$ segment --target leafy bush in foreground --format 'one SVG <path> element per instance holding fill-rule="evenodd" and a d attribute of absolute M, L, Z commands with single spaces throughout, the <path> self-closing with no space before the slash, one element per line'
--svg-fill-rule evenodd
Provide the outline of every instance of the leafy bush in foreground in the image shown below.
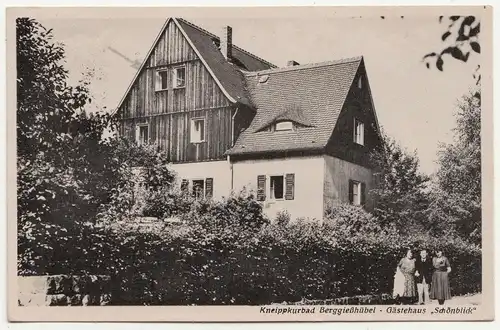
<path fill-rule="evenodd" d="M 460 240 L 444 237 L 436 239 L 425 234 L 401 236 L 392 231 L 380 228 L 376 220 L 360 208 L 344 205 L 338 205 L 322 223 L 298 219 L 287 224 L 264 224 L 259 227 L 247 226 L 253 219 L 247 218 L 243 220 L 238 210 L 254 209 L 253 200 L 238 197 L 219 203 L 199 201 L 190 214 L 190 221 L 156 233 L 109 233 L 100 239 L 106 242 L 100 252 L 74 263 L 66 263 L 64 268 L 52 268 L 59 273 L 65 269 L 73 274 L 80 272 L 79 268 L 86 267 L 95 273 L 112 276 L 116 286 L 111 304 L 122 305 L 252 304 L 266 304 L 286 301 L 291 302 L 303 299 L 326 299 L 367 294 L 381 294 L 391 292 L 395 267 L 407 247 L 417 248 L 424 247 L 432 251 L 442 249 L 451 261 L 453 272 L 449 275 L 453 295 L 479 291 L 481 287 L 481 250 Z M 258 212 L 254 215 L 259 220 L 261 216 Z M 70 253 L 74 258 L 79 254 Z M 62 254 L 54 257 L 67 257 Z"/>

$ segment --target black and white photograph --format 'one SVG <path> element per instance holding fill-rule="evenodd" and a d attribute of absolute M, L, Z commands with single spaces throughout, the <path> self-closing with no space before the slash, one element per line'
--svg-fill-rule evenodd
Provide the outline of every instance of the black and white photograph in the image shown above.
<path fill-rule="evenodd" d="M 81 320 L 176 321 L 397 320 L 493 320 L 493 198 L 492 15 L 490 7 L 362 7 L 148 8 L 7 8 L 8 122 L 16 133 L 8 138 L 12 201 L 9 205 L 9 291 L 10 317 L 14 320 Z"/>

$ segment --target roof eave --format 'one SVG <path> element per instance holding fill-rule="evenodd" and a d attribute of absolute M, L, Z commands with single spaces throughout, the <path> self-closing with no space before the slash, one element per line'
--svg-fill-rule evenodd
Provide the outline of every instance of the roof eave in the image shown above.
<path fill-rule="evenodd" d="M 318 146 L 316 147 L 308 147 L 294 148 L 290 148 L 279 150 L 267 150 L 253 151 L 233 150 L 234 148 L 230 149 L 223 154 L 226 156 L 257 156 L 282 154 L 302 152 L 310 152 L 325 153 L 325 146 Z"/>

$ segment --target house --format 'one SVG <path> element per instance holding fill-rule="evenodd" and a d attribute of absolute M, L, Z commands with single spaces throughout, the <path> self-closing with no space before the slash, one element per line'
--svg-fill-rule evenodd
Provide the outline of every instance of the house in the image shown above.
<path fill-rule="evenodd" d="M 332 202 L 341 201 L 367 205 L 368 209 L 372 204 L 367 192 L 373 185 L 372 171 L 368 153 L 380 143 L 379 128 L 363 58 L 359 57 L 321 63 L 301 65 L 294 61 L 289 61 L 287 66 L 280 68 L 234 45 L 232 41 L 232 29 L 226 26 L 219 37 L 183 19 L 170 17 L 166 22 L 116 110 L 120 120 L 120 134 L 141 143 L 156 143 L 160 149 L 166 152 L 181 180 L 180 185 L 198 195 L 220 198 L 245 188 L 253 190 L 269 216 L 274 217 L 278 211 L 285 209 L 294 217 L 322 218 L 324 210 Z"/>

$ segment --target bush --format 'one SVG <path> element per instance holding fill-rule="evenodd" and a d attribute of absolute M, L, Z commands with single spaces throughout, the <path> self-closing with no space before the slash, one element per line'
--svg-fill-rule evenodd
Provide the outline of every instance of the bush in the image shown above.
<path fill-rule="evenodd" d="M 269 224 L 263 216 L 260 209 L 250 195 L 233 196 L 221 202 L 199 200 L 193 204 L 182 224 L 153 233 L 121 232 L 107 235 L 105 245 L 98 245 L 99 253 L 88 256 L 70 251 L 71 258 L 83 258 L 78 262 L 63 261 L 65 268 L 51 268 L 58 272 L 66 270 L 72 274 L 77 272 L 79 267 L 87 267 L 95 273 L 112 276 L 115 285 L 111 305 L 224 305 L 229 304 L 252 305 L 300 301 L 304 299 L 333 301 L 337 298 L 365 295 L 382 295 L 392 292 L 394 270 L 407 247 L 425 247 L 430 250 L 442 249 L 450 260 L 453 271 L 449 276 L 453 295 L 479 291 L 481 287 L 481 250 L 462 241 L 448 237 L 434 238 L 424 234 L 403 236 L 378 226 L 377 220 L 358 207 L 347 205 L 335 206 L 323 223 L 298 219 L 287 224 Z M 81 238 L 86 243 L 80 246 L 91 246 L 89 235 Z M 69 244 L 63 247 L 70 250 Z M 63 254 L 54 257 L 69 256 Z M 91 261 L 91 257 L 100 262 Z"/>

